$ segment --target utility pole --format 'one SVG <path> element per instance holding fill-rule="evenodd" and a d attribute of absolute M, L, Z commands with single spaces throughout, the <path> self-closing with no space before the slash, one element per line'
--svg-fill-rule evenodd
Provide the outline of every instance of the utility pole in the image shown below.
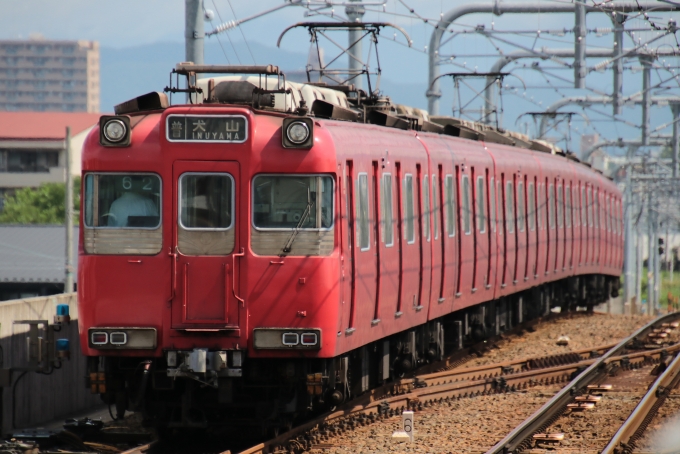
<path fill-rule="evenodd" d="M 192 62 L 197 65 L 204 65 L 204 42 L 205 32 L 203 22 L 203 0 L 185 0 L 185 61 Z M 188 82 L 195 86 L 197 75 Z M 191 102 L 191 93 L 187 93 L 187 102 Z"/>
<path fill-rule="evenodd" d="M 65 195 L 65 224 L 66 228 L 65 265 L 65 272 L 64 293 L 71 293 L 74 291 L 73 272 L 73 189 L 73 178 L 71 168 L 71 138 L 70 127 L 66 127 L 65 150 L 65 178 L 66 182 Z"/>
<path fill-rule="evenodd" d="M 349 30 L 348 48 L 349 68 L 350 74 L 355 77 L 350 81 L 360 90 L 363 86 L 363 81 L 361 76 L 363 71 L 363 67 L 362 37 L 363 29 L 359 27 Z M 346 5 L 345 12 L 349 21 L 352 22 L 361 23 L 366 10 L 362 4 L 357 5 Z M 350 2 L 358 2 L 361 0 L 350 0 Z"/>

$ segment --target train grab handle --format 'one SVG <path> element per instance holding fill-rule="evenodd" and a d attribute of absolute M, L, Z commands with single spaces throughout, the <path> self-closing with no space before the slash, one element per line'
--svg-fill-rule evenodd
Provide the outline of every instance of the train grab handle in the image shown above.
<path fill-rule="evenodd" d="M 238 253 L 233 253 L 232 256 L 233 263 L 232 270 L 232 291 L 235 298 L 241 303 L 243 308 L 245 304 L 245 300 L 238 296 L 236 292 L 236 257 L 243 257 L 245 254 L 243 246 Z"/>
<path fill-rule="evenodd" d="M 175 297 L 176 287 L 176 268 L 177 254 L 176 249 L 174 252 L 172 247 L 170 247 L 168 254 L 171 258 L 171 277 L 172 275 L 171 284 L 171 292 L 169 301 L 173 301 Z"/>

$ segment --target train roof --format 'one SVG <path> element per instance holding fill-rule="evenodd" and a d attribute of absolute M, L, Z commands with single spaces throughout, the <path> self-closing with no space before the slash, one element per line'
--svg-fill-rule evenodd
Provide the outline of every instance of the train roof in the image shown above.
<path fill-rule="evenodd" d="M 195 65 L 189 62 L 177 64 L 172 73 L 178 76 L 185 76 L 187 81 L 186 88 L 179 88 L 179 77 L 175 86 L 165 87 L 165 93 L 189 93 L 190 104 L 213 105 L 237 104 L 247 106 L 256 110 L 345 121 L 368 123 L 399 129 L 405 129 L 449 135 L 467 139 L 501 144 L 561 156 L 589 167 L 587 163 L 582 162 L 572 153 L 544 140 L 532 139 L 526 135 L 481 123 L 448 116 L 431 116 L 423 109 L 392 103 L 389 97 L 377 93 L 369 94 L 353 85 L 330 85 L 323 83 L 302 83 L 287 81 L 283 72 L 276 66 Z M 170 107 L 167 94 L 159 92 L 152 92 L 117 105 L 115 111 L 117 115 L 141 113 Z"/>

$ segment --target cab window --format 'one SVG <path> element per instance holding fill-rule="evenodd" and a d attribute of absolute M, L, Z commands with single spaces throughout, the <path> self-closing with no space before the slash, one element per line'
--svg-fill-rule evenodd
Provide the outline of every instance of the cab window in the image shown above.
<path fill-rule="evenodd" d="M 159 176 L 154 174 L 86 174 L 84 185 L 84 224 L 86 228 L 103 228 L 122 229 L 126 228 L 143 229 L 156 229 L 160 226 L 161 218 L 161 180 Z"/>
<path fill-rule="evenodd" d="M 260 229 L 293 230 L 291 229 L 306 230 L 331 229 L 333 223 L 333 178 L 325 175 L 259 175 L 253 179 L 253 223 L 255 228 Z"/>

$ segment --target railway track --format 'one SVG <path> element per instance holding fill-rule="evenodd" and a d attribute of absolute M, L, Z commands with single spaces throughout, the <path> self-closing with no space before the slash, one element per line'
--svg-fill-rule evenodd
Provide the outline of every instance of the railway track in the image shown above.
<path fill-rule="evenodd" d="M 365 394 L 338 410 L 302 425 L 274 439 L 242 451 L 246 453 L 300 452 L 313 448 L 324 448 L 330 437 L 363 425 L 399 414 L 406 409 L 420 410 L 441 403 L 449 402 L 449 406 L 458 405 L 453 402 L 463 398 L 532 388 L 541 385 L 561 385 L 591 365 L 612 348 L 613 344 L 556 355 L 521 359 L 461 369 L 457 367 L 471 359 L 478 358 L 480 353 L 493 348 L 502 348 L 509 334 L 519 334 L 523 331 L 533 331 L 539 322 L 573 317 L 566 314 L 554 314 L 546 319 L 527 322 L 511 331 L 460 351 L 443 361 L 421 369 L 419 375 L 394 382 Z M 642 349 L 646 346 L 639 343 L 628 343 L 627 358 L 612 358 L 611 361 L 628 361 L 634 363 L 641 361 L 656 361 L 664 354 L 661 349 L 631 353 L 635 348 Z M 132 454 L 163 452 L 163 444 L 153 442 L 124 452 Z M 200 452 L 220 452 L 219 448 Z"/>
<path fill-rule="evenodd" d="M 680 314 L 672 314 L 650 323 L 616 345 L 611 345 L 545 358 L 527 359 L 461 370 L 447 370 L 424 374 L 392 384 L 390 390 L 375 390 L 369 395 L 356 400 L 342 409 L 304 424 L 274 439 L 242 451 L 241 454 L 300 452 L 315 448 L 322 448 L 330 436 L 398 414 L 405 410 L 421 410 L 435 404 L 449 402 L 455 399 L 523 389 L 538 385 L 572 382 L 556 395 L 544 408 L 560 408 L 553 400 L 565 406 L 574 397 L 572 389 L 578 390 L 586 386 L 607 372 L 607 367 L 629 368 L 661 361 L 668 353 L 680 350 L 680 344 L 662 348 L 653 348 L 657 343 L 642 342 L 655 328 L 680 318 Z M 547 416 L 533 416 L 529 419 L 533 422 L 521 426 L 489 452 L 509 452 L 526 447 L 532 435 L 549 425 L 562 410 L 546 411 Z"/>
<path fill-rule="evenodd" d="M 630 337 L 622 341 L 601 357 L 589 364 L 588 367 L 544 405 L 493 447 L 486 454 L 503 454 L 520 452 L 530 447 L 534 442 L 534 434 L 541 434 L 549 438 L 550 434 L 545 433 L 549 428 L 567 409 L 569 404 L 574 404 L 576 398 L 583 397 L 587 400 L 593 385 L 600 383 L 616 367 L 626 369 L 638 367 L 665 360 L 669 354 L 676 354 L 680 349 L 680 344 L 674 344 L 672 347 L 621 355 L 630 347 L 637 348 L 654 345 L 659 341 L 658 332 L 678 327 L 676 320 L 680 318 L 680 313 L 674 313 L 660 318 L 640 329 Z M 621 447 L 615 445 L 611 452 L 620 452 Z M 584 406 L 597 405 L 593 402 L 586 402 Z M 554 440 L 549 441 L 559 442 L 555 433 Z M 620 451 L 613 451 L 614 447 Z"/>

